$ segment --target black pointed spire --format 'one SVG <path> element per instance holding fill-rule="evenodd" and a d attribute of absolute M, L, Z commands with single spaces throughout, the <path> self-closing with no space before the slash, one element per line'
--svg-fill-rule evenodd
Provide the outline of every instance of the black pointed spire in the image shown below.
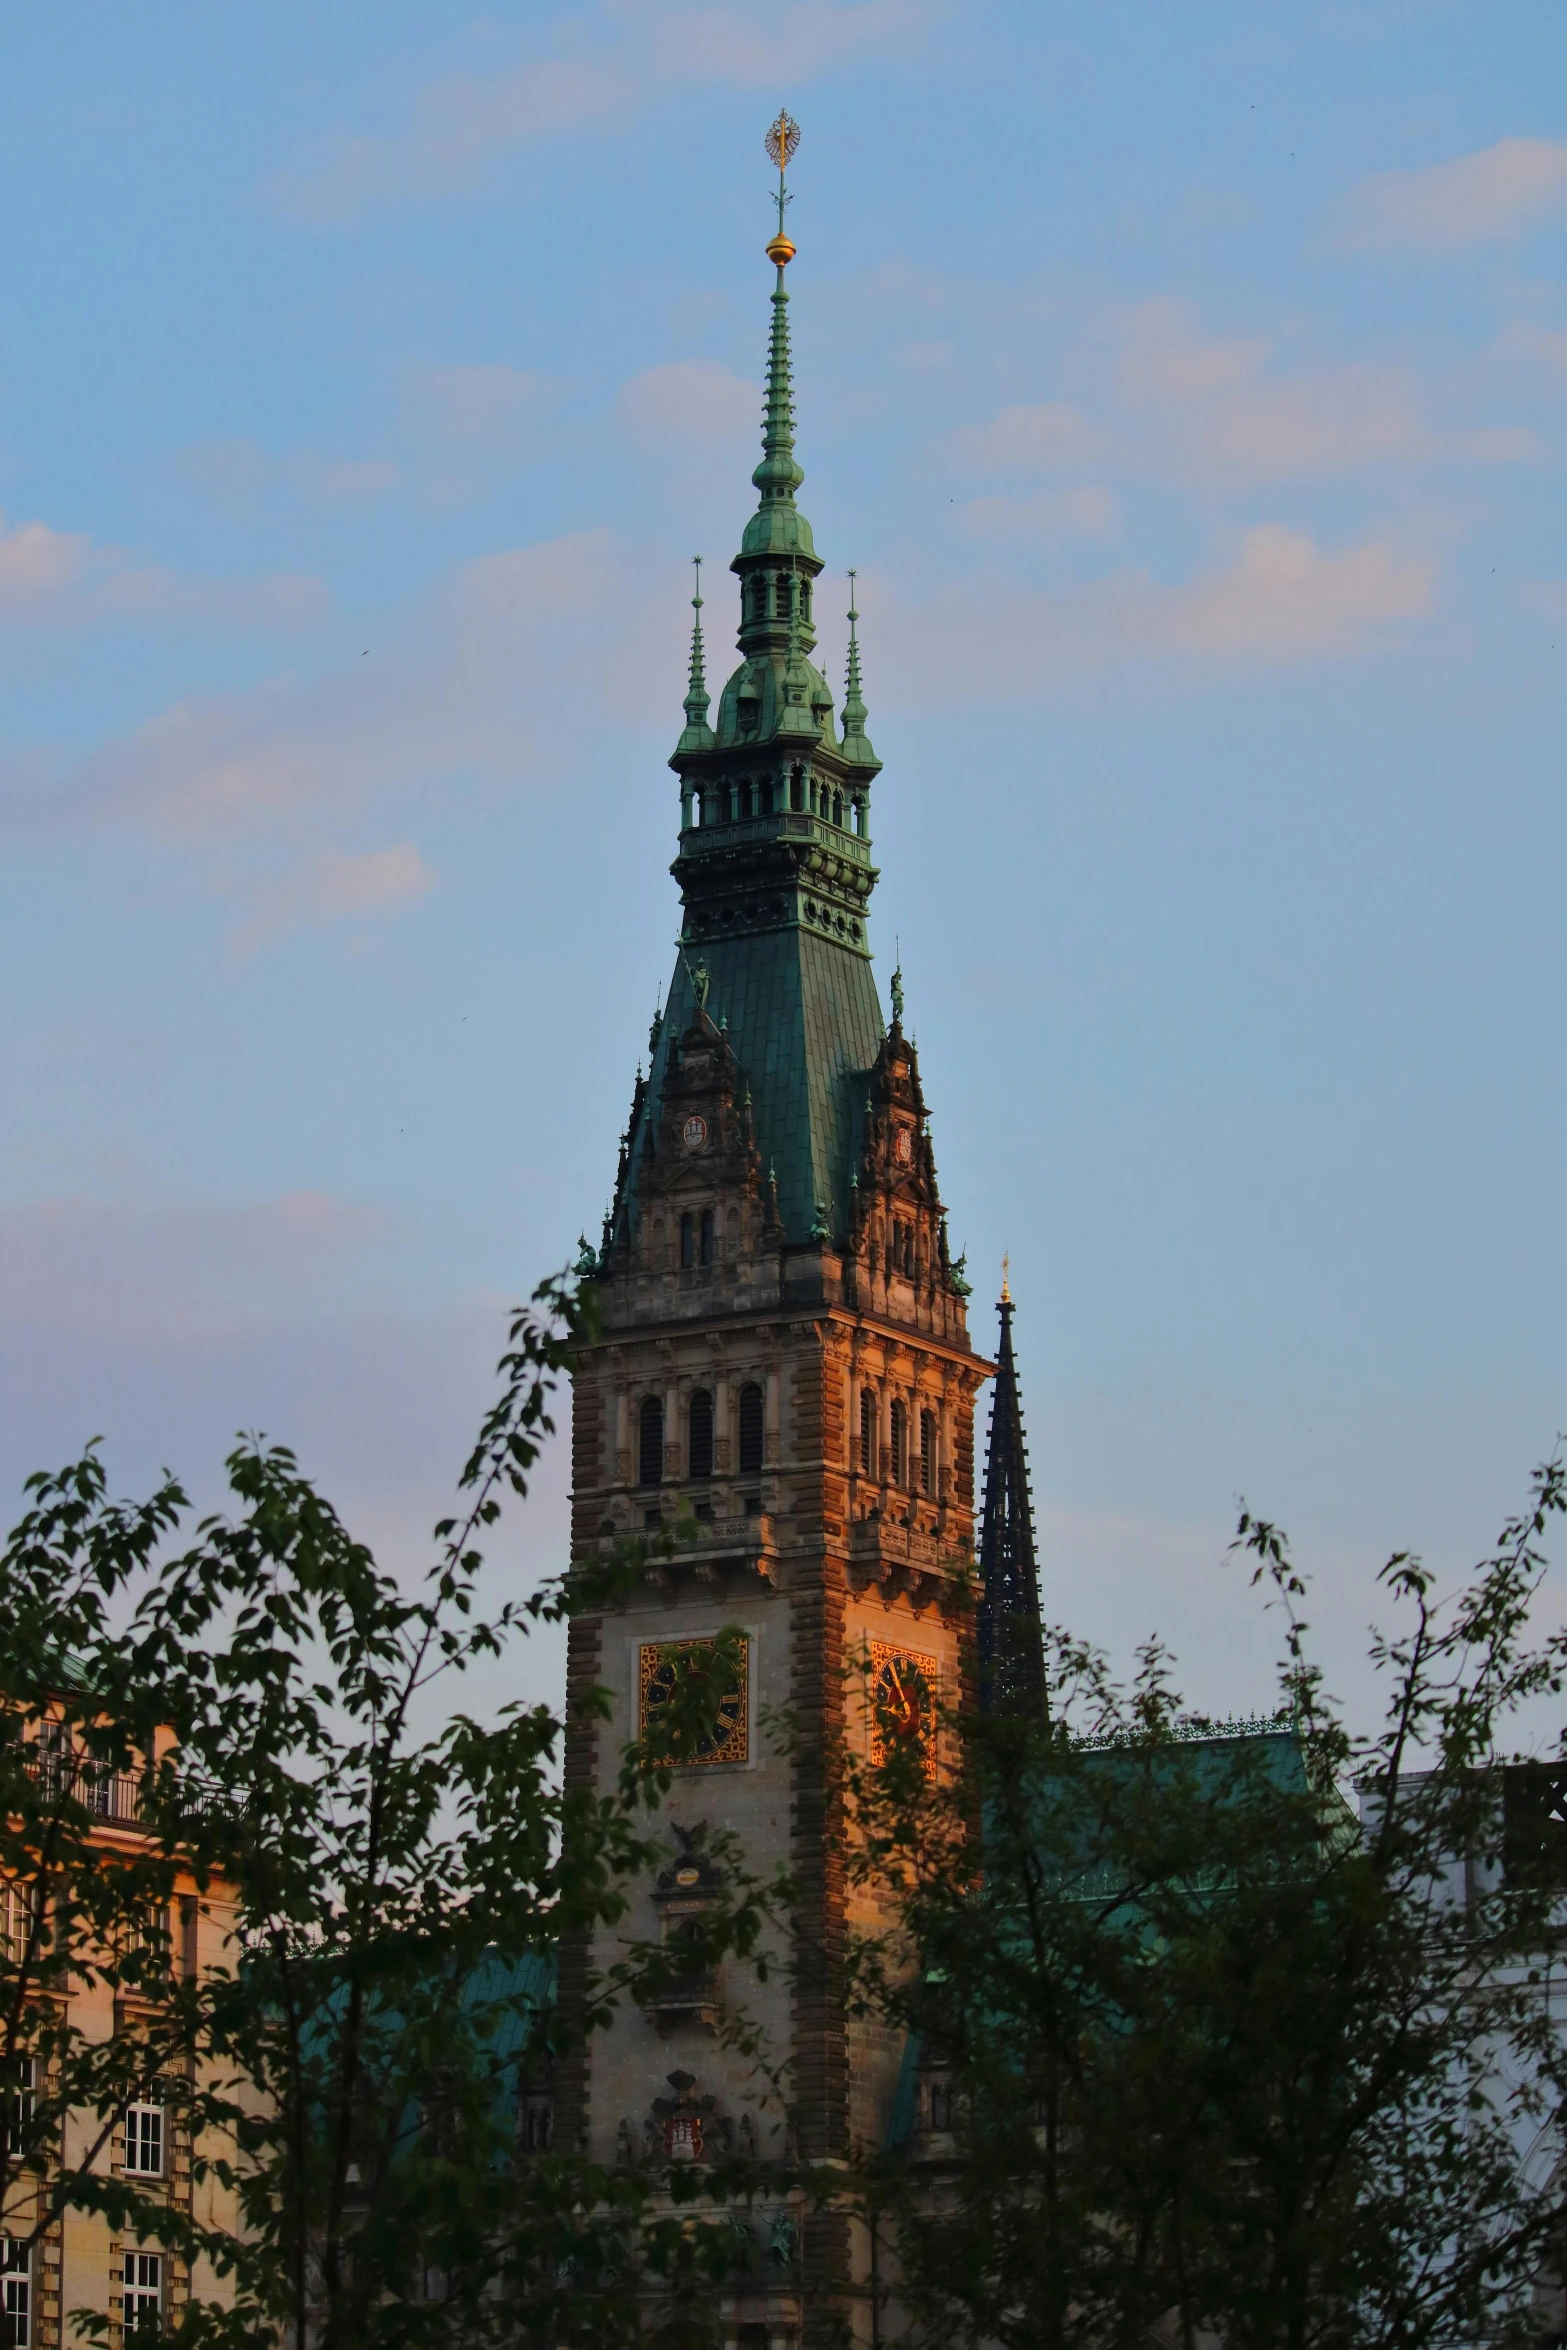
<path fill-rule="evenodd" d="M 1014 1715 L 1042 1714 L 1047 1708 L 1041 1604 L 1022 1417 L 1012 1340 L 1013 1302 L 1003 1266 L 997 1379 L 993 1395 L 979 1560 L 982 1589 L 977 1622 L 980 1704 L 984 1711 Z"/>

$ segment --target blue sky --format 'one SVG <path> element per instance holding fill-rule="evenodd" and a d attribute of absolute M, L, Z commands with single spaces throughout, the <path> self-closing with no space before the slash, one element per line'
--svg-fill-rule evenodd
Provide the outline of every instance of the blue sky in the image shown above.
<path fill-rule="evenodd" d="M 954 1238 L 979 1273 L 977 1336 L 1010 1248 L 1049 1607 L 1118 1651 L 1157 1627 L 1204 1704 L 1264 1697 L 1275 1636 L 1222 1553 L 1239 1494 L 1292 1528 L 1344 1688 L 1381 1553 L 1412 1542 L 1449 1567 L 1482 1545 L 1567 1417 L 1562 720 L 1567 631 L 1561 459 L 1567 415 L 1567 31 L 1555 3 L 1258 6 L 831 0 L 455 12 L 415 0 L 121 12 L 6 9 L 0 222 L 9 329 L 0 358 L 1 1324 L 6 1482 L 101 1430 L 119 1484 L 173 1462 L 205 1493 L 235 1427 L 288 1438 L 391 1560 L 411 1565 L 486 1394 L 504 1306 L 596 1227 L 646 1023 L 672 958 L 674 789 L 691 553 L 709 559 L 710 672 L 724 673 L 732 552 L 750 504 L 768 294 L 766 120 L 782 99 L 804 125 L 791 218 L 799 446 L 830 616 L 856 563 L 877 786 L 879 970 L 900 942 Z M 508 1589 L 559 1561 L 562 1462 L 500 1545 Z"/>

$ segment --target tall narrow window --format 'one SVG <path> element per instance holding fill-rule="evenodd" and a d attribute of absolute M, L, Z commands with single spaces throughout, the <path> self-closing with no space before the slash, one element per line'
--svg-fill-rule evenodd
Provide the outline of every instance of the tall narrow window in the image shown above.
<path fill-rule="evenodd" d="M 700 1235 L 700 1263 L 706 1267 L 715 1261 L 715 1214 L 713 1208 L 706 1208 L 701 1212 Z"/>
<path fill-rule="evenodd" d="M 660 1485 L 663 1474 L 664 1414 L 662 1401 L 657 1396 L 648 1396 L 641 1405 L 639 1423 L 639 1483 L 644 1486 Z"/>
<path fill-rule="evenodd" d="M 31 2326 L 31 2248 L 29 2244 L 0 2236 L 0 2341 L 16 2350 L 27 2350 L 33 2339 Z"/>
<path fill-rule="evenodd" d="M 868 1387 L 861 1390 L 860 1403 L 859 1436 L 860 1466 L 862 1474 L 870 1478 L 876 1471 L 876 1401 L 873 1393 Z"/>
<path fill-rule="evenodd" d="M 162 2177 L 164 2169 L 164 2143 L 165 2113 L 162 2104 L 138 2103 L 129 2107 L 126 2115 L 125 2172 L 146 2176 Z"/>
<path fill-rule="evenodd" d="M 122 2312 L 123 2334 L 128 2338 L 140 2333 L 155 2335 L 161 2330 L 162 2300 L 162 2256 L 156 2253 L 132 2251 L 123 2255 Z"/>
<path fill-rule="evenodd" d="M 761 1384 L 747 1381 L 740 1389 L 738 1405 L 738 1468 L 741 1475 L 759 1474 L 763 1466 L 764 1450 L 764 1396 Z"/>
<path fill-rule="evenodd" d="M 695 1218 L 692 1211 L 682 1211 L 680 1223 L 680 1262 L 683 1269 L 689 1269 L 695 1264 L 696 1234 Z"/>
<path fill-rule="evenodd" d="M 4 2080 L 3 2106 L 5 2149 L 11 2157 L 21 2156 L 31 2150 L 35 2095 L 35 2060 L 30 2057 L 16 2057 L 0 2075 L 0 2080 Z"/>
<path fill-rule="evenodd" d="M 927 1497 L 934 1492 L 936 1481 L 937 1425 L 935 1412 L 925 1409 L 920 1414 L 920 1489 Z"/>
<path fill-rule="evenodd" d="M 907 1480 L 907 1410 L 901 1399 L 895 1399 L 891 1408 L 891 1474 L 893 1483 L 901 1487 Z"/>
<path fill-rule="evenodd" d="M 709 1480 L 713 1472 L 713 1447 L 714 1419 L 712 1394 L 704 1388 L 692 1392 L 689 1404 L 689 1474 L 692 1480 Z"/>

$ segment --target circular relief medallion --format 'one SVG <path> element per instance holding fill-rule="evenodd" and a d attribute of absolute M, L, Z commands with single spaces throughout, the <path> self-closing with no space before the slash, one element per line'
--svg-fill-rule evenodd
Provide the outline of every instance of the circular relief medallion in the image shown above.
<path fill-rule="evenodd" d="M 694 1150 L 700 1148 L 707 1142 L 709 1131 L 707 1121 L 699 1114 L 692 1113 L 685 1122 L 683 1130 L 683 1138 L 686 1148 Z"/>
<path fill-rule="evenodd" d="M 697 1868 L 688 1866 L 677 1870 L 675 1877 L 676 1885 L 683 1888 L 693 1887 L 700 1883 L 700 1872 Z"/>
<path fill-rule="evenodd" d="M 913 1139 L 911 1129 L 901 1126 L 897 1130 L 894 1146 L 895 1156 L 900 1163 L 907 1164 L 912 1161 L 913 1151 Z"/>

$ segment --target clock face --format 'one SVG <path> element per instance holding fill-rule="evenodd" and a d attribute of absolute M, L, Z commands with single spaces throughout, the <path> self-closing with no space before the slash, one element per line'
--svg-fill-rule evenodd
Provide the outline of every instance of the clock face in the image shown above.
<path fill-rule="evenodd" d="M 913 1151 L 913 1139 L 911 1129 L 901 1125 L 897 1130 L 894 1146 L 895 1156 L 900 1163 L 907 1164 L 912 1161 Z"/>
<path fill-rule="evenodd" d="M 707 1141 L 709 1131 L 707 1121 L 700 1114 L 692 1113 L 685 1122 L 683 1130 L 683 1139 L 686 1147 L 693 1150 L 701 1148 Z"/>
<path fill-rule="evenodd" d="M 696 1741 L 694 1751 L 684 1755 L 675 1767 L 684 1768 L 748 1760 L 748 1646 L 745 1661 L 736 1680 L 719 1696 L 711 1729 Z M 713 1646 L 710 1640 L 694 1639 L 665 1644 L 642 1643 L 639 1660 L 639 1723 L 641 1736 L 655 1748 L 659 1745 L 658 1718 L 673 1697 L 677 1684 L 677 1658 Z"/>
<path fill-rule="evenodd" d="M 936 1702 L 938 1659 L 877 1642 L 871 1648 L 872 1759 L 881 1765 L 895 1754 L 912 1750 L 919 1755 L 926 1778 L 936 1776 Z"/>

